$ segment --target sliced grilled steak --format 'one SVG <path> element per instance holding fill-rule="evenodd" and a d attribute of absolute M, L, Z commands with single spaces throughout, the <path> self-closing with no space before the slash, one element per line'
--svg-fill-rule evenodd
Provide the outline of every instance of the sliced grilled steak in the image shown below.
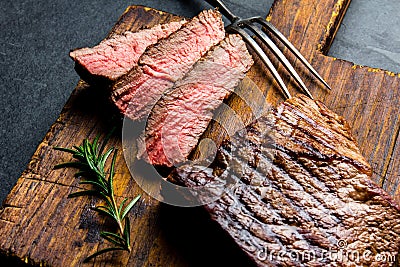
<path fill-rule="evenodd" d="M 145 136 L 147 155 L 146 159 L 153 165 L 171 166 L 184 161 L 187 157 L 212 118 L 213 112 L 234 89 L 250 68 L 253 63 L 252 57 L 247 50 L 246 45 L 239 35 L 228 35 L 223 41 L 208 52 L 206 56 L 197 62 L 184 78 L 176 83 L 173 89 L 167 92 L 157 103 L 152 110 L 147 121 Z"/>
<path fill-rule="evenodd" d="M 392 266 L 400 248 L 400 208 L 385 191 L 369 179 L 372 171 L 366 160 L 362 157 L 348 125 L 343 118 L 329 110 L 322 104 L 302 96 L 288 100 L 279 106 L 275 112 L 258 120 L 236 136 L 229 145 L 222 146 L 220 151 L 226 160 L 227 168 L 220 177 L 214 177 L 211 170 L 203 170 L 192 167 L 183 167 L 177 170 L 174 177 L 190 187 L 195 187 L 209 180 L 218 180 L 222 181 L 233 179 L 236 183 L 218 200 L 205 206 L 211 216 L 259 266 Z M 273 138 L 275 145 L 270 145 Z"/>
<path fill-rule="evenodd" d="M 215 10 L 205 10 L 167 38 L 161 40 L 156 44 L 148 48 L 139 60 L 139 65 L 131 70 L 128 74 L 124 76 L 114 85 L 113 90 L 112 99 L 121 112 L 133 120 L 143 119 L 148 115 L 151 109 L 165 90 L 171 88 L 177 80 L 181 79 L 204 54 L 213 46 L 219 43 L 225 36 L 222 18 L 220 13 Z"/>
<path fill-rule="evenodd" d="M 75 62 L 75 68 L 83 79 L 89 82 L 97 80 L 106 81 L 113 81 L 125 74 L 132 68 L 137 65 L 139 58 L 144 52 L 147 47 L 159 41 L 160 39 L 168 37 L 172 33 L 178 30 L 187 21 L 181 20 L 155 26 L 149 29 L 144 29 L 137 32 L 126 32 L 120 35 L 115 35 L 101 42 L 92 48 L 83 48 L 74 50 L 70 52 L 70 56 Z"/>

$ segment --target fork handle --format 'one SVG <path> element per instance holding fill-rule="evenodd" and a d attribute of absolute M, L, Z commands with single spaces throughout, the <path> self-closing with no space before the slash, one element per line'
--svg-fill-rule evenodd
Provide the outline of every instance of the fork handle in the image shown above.
<path fill-rule="evenodd" d="M 219 9 L 220 12 L 233 23 L 234 22 L 238 19 L 239 19 L 239 17 L 233 14 L 229 8 L 228 10 L 228 8 L 223 1 L 224 0 L 204 0 L 207 2 L 211 5 Z"/>

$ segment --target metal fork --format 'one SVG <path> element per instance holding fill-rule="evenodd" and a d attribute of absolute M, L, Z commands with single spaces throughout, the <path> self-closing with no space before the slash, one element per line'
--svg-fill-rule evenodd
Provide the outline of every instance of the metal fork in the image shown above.
<path fill-rule="evenodd" d="M 328 85 L 311 65 L 291 43 L 287 39 L 279 30 L 266 20 L 259 17 L 254 17 L 243 19 L 240 17 L 235 15 L 230 11 L 222 0 L 205 0 L 211 5 L 219 9 L 219 10 L 226 18 L 230 20 L 231 24 L 225 27 L 227 32 L 232 32 L 240 34 L 242 37 L 261 59 L 275 78 L 282 90 L 286 98 L 290 98 L 291 96 L 281 77 L 268 57 L 256 41 L 245 29 L 248 29 L 266 45 L 280 61 L 295 80 L 306 95 L 313 99 L 313 97 L 308 89 L 296 71 L 283 53 L 279 49 L 272 40 L 263 30 L 267 30 L 276 37 L 307 67 L 309 71 L 329 89 L 331 89 L 329 85 Z M 257 27 L 258 23 L 261 27 Z"/>

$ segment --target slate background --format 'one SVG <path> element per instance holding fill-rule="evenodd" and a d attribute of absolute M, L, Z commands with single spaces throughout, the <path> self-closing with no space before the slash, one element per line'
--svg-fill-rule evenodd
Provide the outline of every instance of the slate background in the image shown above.
<path fill-rule="evenodd" d="M 209 7 L 201 0 L 165 0 L 161 1 L 151 0 L 136 1 L 116 0 L 61 0 L 45 1 L 23 0 L 2 0 L 0 6 L 0 169 L 0 202 L 4 199 L 29 161 L 33 153 L 52 123 L 56 120 L 62 108 L 79 79 L 73 68 L 73 63 L 68 56 L 69 50 L 76 47 L 93 46 L 103 39 L 127 6 L 136 4 L 148 6 L 190 17 L 195 15 L 202 9 Z M 400 6 L 396 0 L 353 0 L 331 49 L 329 55 L 349 60 L 359 64 L 382 68 L 395 72 L 400 72 Z M 227 0 L 227 5 L 243 17 L 257 15 L 266 16 L 273 0 Z"/>

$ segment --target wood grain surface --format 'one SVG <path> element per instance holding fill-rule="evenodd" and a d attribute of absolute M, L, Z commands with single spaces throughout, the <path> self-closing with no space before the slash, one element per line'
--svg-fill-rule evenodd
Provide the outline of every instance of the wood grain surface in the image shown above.
<path fill-rule="evenodd" d="M 112 227 L 89 208 L 98 203 L 94 198 L 67 199 L 67 195 L 79 189 L 78 180 L 73 177 L 74 169 L 53 170 L 53 166 L 71 159 L 69 155 L 52 149 L 53 146 L 71 147 L 82 142 L 84 138 L 93 138 L 99 134 L 104 135 L 115 125 L 121 126 L 120 118 L 109 105 L 101 89 L 92 87 L 80 81 L 61 113 L 37 149 L 30 163 L 4 202 L 0 214 L 0 253 L 13 263 L 56 266 L 80 266 L 86 256 L 109 245 L 99 237 L 99 231 Z M 399 112 L 399 75 L 387 71 L 358 66 L 346 61 L 325 56 L 349 4 L 350 0 L 295 0 L 291 1 L 277 0 L 272 7 L 267 19 L 277 26 L 316 68 L 333 88 L 330 93 L 305 72 L 300 72 L 315 97 L 327 104 L 330 108 L 346 118 L 352 126 L 362 152 L 374 169 L 373 179 L 391 194 L 400 199 L 399 180 L 399 160 L 400 146 L 398 136 L 400 127 Z M 251 266 L 247 259 L 231 240 L 210 221 L 202 208 L 181 208 L 162 204 L 144 193 L 131 177 L 121 151 L 116 166 L 117 174 L 115 178 L 116 194 L 121 198 L 126 196 L 131 199 L 141 192 L 142 198 L 129 214 L 132 224 L 132 253 L 117 252 L 94 259 L 89 265 L 101 266 Z M 128 8 L 110 33 L 120 33 L 127 30 L 134 30 L 177 19 L 178 17 L 148 8 L 139 6 Z M 268 71 L 263 70 L 262 64 L 257 62 L 248 75 L 266 95 L 267 103 L 274 105 L 283 99 Z M 233 96 L 227 102 L 240 116 L 245 123 L 251 120 L 251 115 L 240 97 Z M 216 124 L 211 124 L 205 136 L 210 136 L 217 141 L 223 134 Z M 121 149 L 121 132 L 117 132 L 111 139 L 111 145 Z M 287 74 L 279 68 L 294 95 L 298 90 Z M 255 95 L 247 94 L 250 102 Z M 261 104 L 258 98 L 253 100 Z M 227 123 L 228 127 L 236 127 Z"/>

